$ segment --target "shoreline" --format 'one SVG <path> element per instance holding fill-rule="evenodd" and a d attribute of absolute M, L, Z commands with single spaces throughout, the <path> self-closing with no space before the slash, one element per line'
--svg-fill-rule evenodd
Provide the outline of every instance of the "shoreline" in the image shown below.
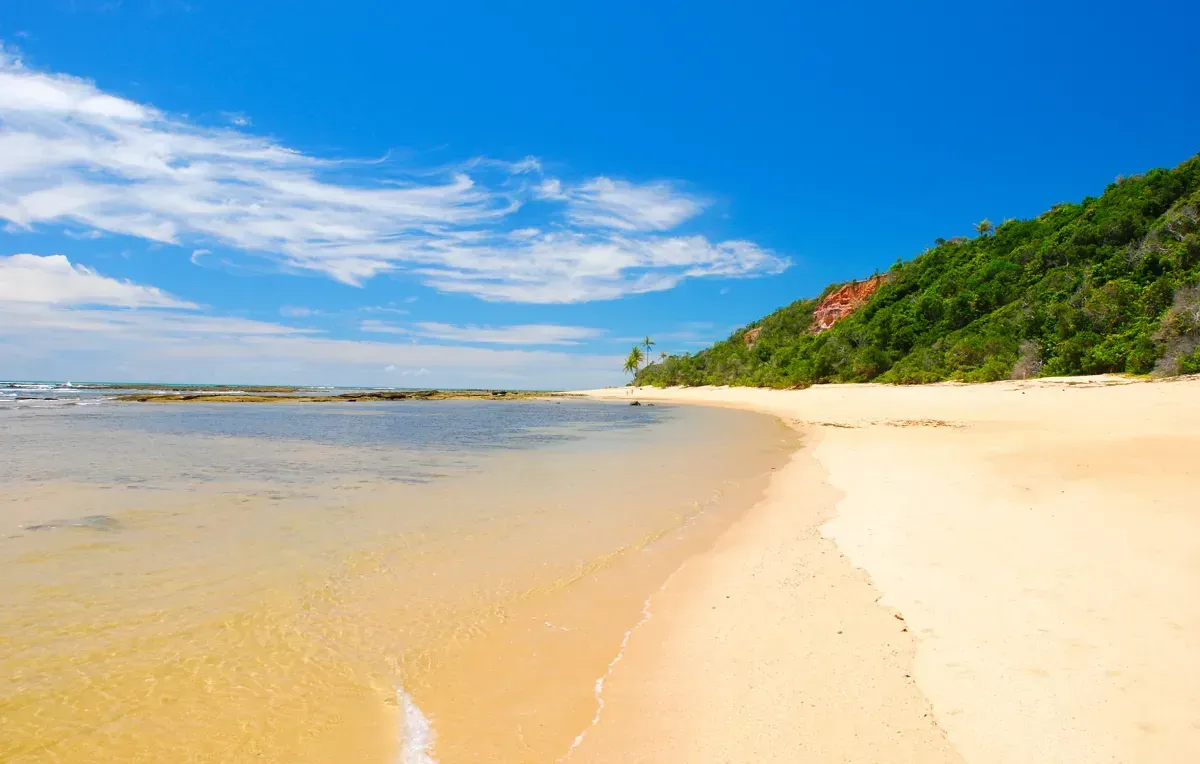
<path fill-rule="evenodd" d="M 914 649 L 898 614 L 877 604 L 878 595 L 866 574 L 848 563 L 819 529 L 832 516 L 839 496 L 812 455 L 822 440 L 821 432 L 798 426 L 805 441 L 773 478 L 760 501 L 740 516 L 709 549 L 690 558 L 648 599 L 643 620 L 633 629 L 605 682 L 603 702 L 595 720 L 564 760 L 575 762 L 691 762 L 896 761 L 951 764 L 961 762 L 935 723 L 929 703 L 910 678 Z M 825 681 L 831 672 L 839 681 Z"/>
<path fill-rule="evenodd" d="M 1200 543 L 1200 476 L 1193 462 L 1200 449 L 1200 379 L 1143 382 L 1111 377 L 903 388 L 874 385 L 831 385 L 790 392 L 745 388 L 588 390 L 589 397 L 740 407 L 774 415 L 810 433 L 801 462 L 778 472 L 767 499 L 725 533 L 714 549 L 686 563 L 654 598 L 653 617 L 633 637 L 606 687 L 604 715 L 571 760 L 602 761 L 623 750 L 635 761 L 663 761 L 664 751 L 691 761 L 761 760 L 1029 762 L 1175 761 L 1200 757 L 1200 662 L 1192 646 L 1199 631 Z M 814 638 L 812 628 L 848 621 L 850 612 L 863 619 L 855 626 Z M 839 665 L 829 652 L 852 640 L 856 663 Z M 841 564 L 859 577 L 821 578 Z M 875 592 L 858 611 L 850 606 L 863 591 Z M 807 521 L 814 530 L 812 539 L 796 533 Z M 812 556 L 825 543 L 831 561 Z"/>

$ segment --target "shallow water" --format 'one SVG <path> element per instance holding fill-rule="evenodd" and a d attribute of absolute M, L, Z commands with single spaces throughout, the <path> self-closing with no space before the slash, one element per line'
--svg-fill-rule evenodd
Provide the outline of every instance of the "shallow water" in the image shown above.
<path fill-rule="evenodd" d="M 782 464 L 793 444 L 792 433 L 774 420 L 741 412 L 564 401 L 443 402 L 377 404 L 119 405 L 5 411 L 0 421 L 0 721 L 0 761 L 548 761 L 563 756 L 597 710 L 596 684 L 650 595 L 687 555 L 704 545 L 755 498 L 772 466 Z"/>

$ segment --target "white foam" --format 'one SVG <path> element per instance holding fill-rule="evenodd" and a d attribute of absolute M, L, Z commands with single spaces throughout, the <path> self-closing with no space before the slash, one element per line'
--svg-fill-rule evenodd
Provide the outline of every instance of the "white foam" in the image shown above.
<path fill-rule="evenodd" d="M 404 690 L 398 688 L 396 692 L 402 711 L 401 730 L 402 740 L 397 764 L 437 764 L 430 752 L 434 738 L 434 732 L 430 722 L 413 700 Z"/>
<path fill-rule="evenodd" d="M 633 633 L 652 617 L 650 595 L 643 604 L 641 619 L 625 632 L 616 656 L 611 660 L 604 675 L 597 679 L 594 688 L 594 695 L 597 706 L 591 724 L 577 735 L 567 752 L 559 761 L 569 760 L 582 742 L 589 731 L 598 724 L 605 706 L 603 691 L 605 682 L 611 675 L 616 665 L 621 661 Z"/>

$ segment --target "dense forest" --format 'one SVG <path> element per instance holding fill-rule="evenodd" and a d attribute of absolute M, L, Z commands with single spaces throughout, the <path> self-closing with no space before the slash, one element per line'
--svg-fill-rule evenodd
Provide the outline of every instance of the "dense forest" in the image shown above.
<path fill-rule="evenodd" d="M 664 358 L 639 370 L 634 382 L 652 385 L 740 385 L 794 387 L 829 382 L 923 383 L 943 380 L 988 381 L 1010 378 L 1107 373 L 1175 375 L 1200 372 L 1200 156 L 1196 156 L 1172 170 L 1156 169 L 1139 176 L 1118 178 L 1099 198 L 1088 197 L 1078 204 L 1059 204 L 1034 219 L 977 224 L 975 238 L 943 240 L 908 262 L 898 262 L 883 275 L 882 284 L 864 305 L 820 334 L 813 330 L 813 311 L 836 284 L 817 297 L 793 302 L 699 353 Z"/>

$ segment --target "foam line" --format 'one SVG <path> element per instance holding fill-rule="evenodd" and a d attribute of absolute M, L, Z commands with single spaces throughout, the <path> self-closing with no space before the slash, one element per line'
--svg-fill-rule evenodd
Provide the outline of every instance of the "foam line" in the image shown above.
<path fill-rule="evenodd" d="M 402 716 L 401 723 L 401 746 L 397 764 L 437 764 L 431 753 L 435 733 L 430 722 L 413 700 L 404 690 L 397 688 L 396 693 L 400 704 Z"/>

